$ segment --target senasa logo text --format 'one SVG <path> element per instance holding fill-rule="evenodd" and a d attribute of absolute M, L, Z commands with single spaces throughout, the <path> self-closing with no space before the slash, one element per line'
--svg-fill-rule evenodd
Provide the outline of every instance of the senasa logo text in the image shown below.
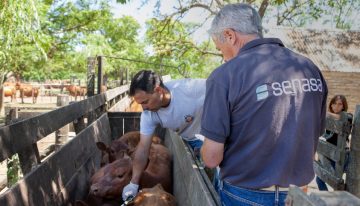
<path fill-rule="evenodd" d="M 279 96 L 284 94 L 287 95 L 291 94 L 295 94 L 298 92 L 313 92 L 317 91 L 322 92 L 323 85 L 320 79 L 311 78 L 309 79 L 298 79 L 288 80 L 281 82 L 275 82 L 271 83 L 272 92 L 274 96 Z M 265 84 L 258 87 L 257 87 L 256 91 L 257 95 L 257 100 L 261 100 L 267 98 L 269 95 L 268 86 L 269 85 Z"/>
<path fill-rule="evenodd" d="M 320 79 L 317 79 L 311 78 L 309 79 L 294 79 L 290 81 L 284 81 L 280 83 L 278 82 L 274 82 L 271 84 L 273 91 L 274 96 L 279 96 L 283 94 L 291 94 L 299 92 L 304 92 L 317 91 L 322 92 L 322 83 Z"/>

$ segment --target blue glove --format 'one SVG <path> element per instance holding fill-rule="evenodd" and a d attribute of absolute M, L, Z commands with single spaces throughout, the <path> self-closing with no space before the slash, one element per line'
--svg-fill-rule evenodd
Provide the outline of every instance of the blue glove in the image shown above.
<path fill-rule="evenodd" d="M 135 197 L 137 195 L 139 186 L 140 185 L 134 184 L 130 182 L 127 186 L 125 186 L 122 193 L 122 197 L 124 201 L 130 196 L 131 196 Z"/>

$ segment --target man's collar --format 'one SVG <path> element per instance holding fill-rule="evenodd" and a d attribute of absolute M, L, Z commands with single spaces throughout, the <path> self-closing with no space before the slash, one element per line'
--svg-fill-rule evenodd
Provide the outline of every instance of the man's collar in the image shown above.
<path fill-rule="evenodd" d="M 260 38 L 251 41 L 247 43 L 240 49 L 239 54 L 247 50 L 258 46 L 264 44 L 277 44 L 282 47 L 284 47 L 284 45 L 280 39 L 276 38 Z"/>

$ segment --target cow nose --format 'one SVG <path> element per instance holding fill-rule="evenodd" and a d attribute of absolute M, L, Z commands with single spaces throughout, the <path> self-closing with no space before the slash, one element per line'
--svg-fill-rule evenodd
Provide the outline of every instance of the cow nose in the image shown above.
<path fill-rule="evenodd" d="M 98 186 L 94 185 L 92 185 L 90 189 L 90 192 L 95 195 L 97 194 L 99 190 Z"/>

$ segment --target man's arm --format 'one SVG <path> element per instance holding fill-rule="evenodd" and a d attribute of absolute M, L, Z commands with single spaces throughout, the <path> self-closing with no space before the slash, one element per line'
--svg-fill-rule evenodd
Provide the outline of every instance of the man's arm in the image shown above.
<path fill-rule="evenodd" d="M 125 186 L 122 193 L 122 197 L 124 201 L 128 199 L 131 196 L 135 197 L 138 192 L 139 184 L 142 173 L 144 170 L 146 166 L 148 160 L 149 152 L 152 140 L 151 136 L 146 136 L 141 134 L 140 137 L 140 141 L 135 152 L 135 155 L 133 163 L 133 167 L 132 178 L 130 182 L 127 186 Z"/>
<path fill-rule="evenodd" d="M 135 155 L 133 163 L 133 170 L 131 182 L 135 184 L 139 184 L 142 172 L 143 172 L 147 164 L 149 153 L 150 148 L 152 140 L 151 136 L 146 136 L 141 134 L 140 139 L 140 141 L 136 149 Z"/>
<path fill-rule="evenodd" d="M 205 137 L 205 139 L 202 147 L 201 148 L 201 156 L 206 167 L 213 168 L 217 167 L 221 162 L 223 159 L 224 145 L 223 143 L 219 143 Z"/>
<path fill-rule="evenodd" d="M 326 117 L 330 117 L 334 119 L 339 120 L 341 116 L 342 115 L 334 113 L 328 112 L 326 113 Z"/>

